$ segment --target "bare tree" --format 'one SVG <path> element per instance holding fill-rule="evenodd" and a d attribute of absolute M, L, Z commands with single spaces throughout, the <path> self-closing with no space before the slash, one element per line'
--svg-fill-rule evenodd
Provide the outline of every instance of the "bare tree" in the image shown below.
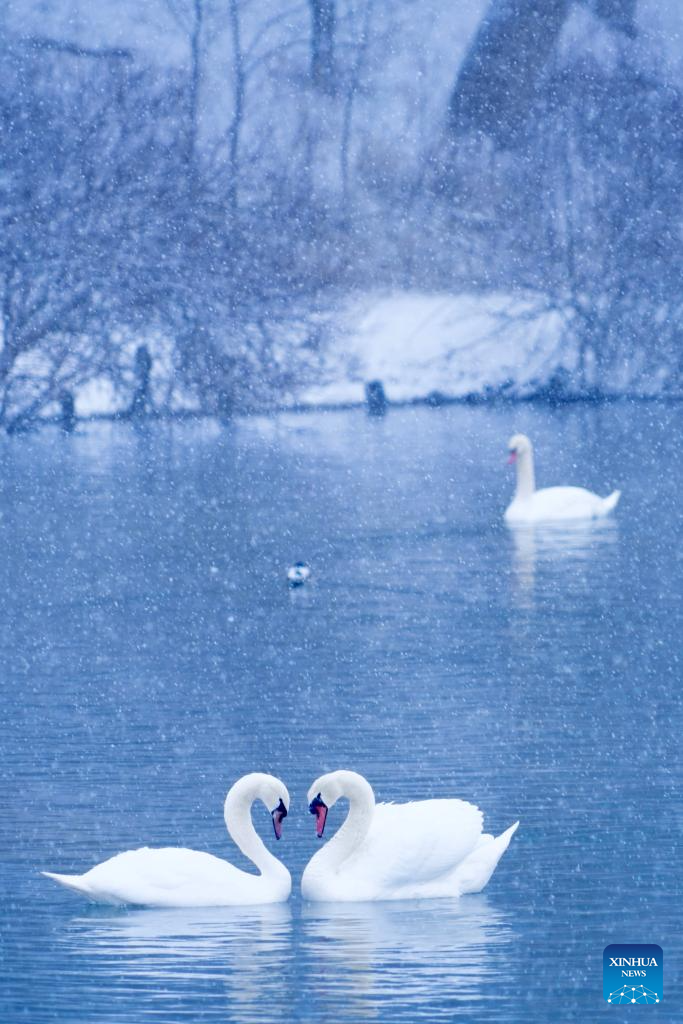
<path fill-rule="evenodd" d="M 683 96 L 673 88 L 664 89 L 625 62 L 614 72 L 580 64 L 555 71 L 532 109 L 523 162 L 505 154 L 494 155 L 488 172 L 481 176 L 481 205 L 490 204 L 487 220 L 479 225 L 481 252 L 488 256 L 487 285 L 542 294 L 562 316 L 566 328 L 558 356 L 574 368 L 562 386 L 573 394 L 588 395 L 656 388 L 680 389 L 680 314 L 682 305 L 676 267 L 683 255 L 678 183 L 681 167 L 679 138 L 683 127 Z"/>
<path fill-rule="evenodd" d="M 365 0 L 353 61 L 346 85 L 344 94 L 340 144 L 340 168 L 342 188 L 341 200 L 343 211 L 348 209 L 350 197 L 350 151 L 352 135 L 352 122 L 355 99 L 360 85 L 371 37 L 371 27 L 375 4 L 375 0 Z"/>
<path fill-rule="evenodd" d="M 228 168 L 229 172 L 228 195 L 228 205 L 231 211 L 235 213 L 238 203 L 239 175 L 239 157 L 240 139 L 245 109 L 246 79 L 245 63 L 241 36 L 240 5 L 239 0 L 230 0 L 228 9 L 232 55 L 233 112 L 228 132 Z"/>
<path fill-rule="evenodd" d="M 175 22 L 187 37 L 189 56 L 189 78 L 187 112 L 187 131 L 186 154 L 190 183 L 194 186 L 197 173 L 198 145 L 200 121 L 200 104 L 203 73 L 204 50 L 203 31 L 206 14 L 206 0 L 165 0 L 165 4 Z"/>
<path fill-rule="evenodd" d="M 323 92 L 330 95 L 334 94 L 336 86 L 335 55 L 336 0 L 309 0 L 311 20 L 310 57 L 311 79 L 315 86 Z"/>
<path fill-rule="evenodd" d="M 177 95 L 174 89 L 160 95 L 145 76 L 131 70 L 123 77 L 98 61 L 96 67 L 54 65 L 21 49 L 5 53 L 0 108 L 4 144 L 1 160 L 0 300 L 2 304 L 2 347 L 0 351 L 0 423 L 26 419 L 48 404 L 66 381 L 70 383 L 105 372 L 114 357 L 111 333 L 117 324 L 152 318 L 144 298 L 153 288 L 153 274 L 139 275 L 140 256 L 158 234 L 154 213 L 169 191 L 168 152 L 162 136 L 170 129 Z M 53 90 L 54 76 L 60 76 L 60 91 Z"/>

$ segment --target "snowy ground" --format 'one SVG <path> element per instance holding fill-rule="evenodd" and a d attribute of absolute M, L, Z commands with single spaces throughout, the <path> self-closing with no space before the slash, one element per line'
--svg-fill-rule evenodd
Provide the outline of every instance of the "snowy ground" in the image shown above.
<path fill-rule="evenodd" d="M 363 403 L 365 383 L 380 379 L 390 401 L 403 402 L 435 396 L 457 398 L 511 385 L 516 396 L 535 391 L 562 364 L 571 370 L 571 352 L 560 344 L 566 321 L 560 310 L 550 308 L 545 295 L 512 296 L 501 293 L 480 295 L 401 291 L 358 295 L 337 316 L 323 363 L 313 382 L 286 398 L 283 405 L 310 407 Z M 197 400 L 173 387 L 173 360 L 169 340 L 145 338 L 154 358 L 152 385 L 155 404 L 160 408 L 199 411 Z M 100 376 L 77 391 L 77 412 L 80 417 L 114 414 L 128 408 L 129 394 L 117 394 L 110 379 Z M 132 338 L 129 344 L 131 364 L 140 339 Z"/>
<path fill-rule="evenodd" d="M 498 293 L 484 295 L 405 292 L 366 295 L 352 304 L 326 359 L 322 382 L 306 389 L 300 397 L 303 405 L 337 404 L 362 401 L 365 381 L 381 379 L 390 400 L 401 401 L 424 398 L 435 392 L 452 399 L 513 383 L 517 392 L 528 390 L 534 383 L 544 382 L 559 363 L 559 344 L 565 322 L 562 313 L 550 308 L 544 296 L 513 297 Z"/>

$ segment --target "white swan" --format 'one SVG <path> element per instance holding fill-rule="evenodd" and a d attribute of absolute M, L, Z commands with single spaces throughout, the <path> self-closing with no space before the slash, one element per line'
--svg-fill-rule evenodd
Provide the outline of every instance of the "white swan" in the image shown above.
<path fill-rule="evenodd" d="M 315 814 L 317 836 L 322 837 L 328 810 L 340 797 L 348 797 L 350 804 L 348 816 L 336 835 L 312 857 L 303 874 L 302 893 L 306 899 L 321 901 L 366 901 L 453 897 L 480 891 L 486 885 L 518 826 L 518 821 L 497 838 L 482 834 L 482 812 L 472 804 L 456 799 L 439 799 L 399 804 L 376 804 L 371 786 L 361 775 L 350 771 L 339 771 L 319 777 L 309 791 L 310 811 Z"/>
<path fill-rule="evenodd" d="M 514 498 L 505 513 L 505 521 L 512 523 L 521 523 L 594 518 L 604 517 L 617 506 L 621 492 L 615 489 L 606 499 L 585 489 L 571 486 L 554 487 L 536 490 L 535 481 L 532 443 L 524 434 L 515 434 L 508 443 L 510 456 L 508 461 L 516 463 L 517 482 Z"/>
<path fill-rule="evenodd" d="M 227 830 L 241 851 L 259 868 L 260 875 L 250 874 L 210 854 L 183 848 L 141 848 L 116 855 L 81 875 L 66 875 L 42 872 L 46 876 L 96 902 L 156 907 L 199 907 L 275 903 L 287 900 L 291 890 L 291 877 L 286 867 L 269 852 L 255 830 L 251 818 L 251 805 L 258 798 L 270 809 L 276 838 L 280 838 L 283 818 L 288 814 L 289 794 L 283 783 L 268 774 L 251 773 L 238 780 L 230 789 L 225 800 L 224 813 Z"/>

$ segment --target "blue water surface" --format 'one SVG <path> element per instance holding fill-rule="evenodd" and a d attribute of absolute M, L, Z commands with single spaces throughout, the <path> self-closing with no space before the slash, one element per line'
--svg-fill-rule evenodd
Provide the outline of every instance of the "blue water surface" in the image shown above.
<path fill-rule="evenodd" d="M 680 406 L 648 403 L 594 407 L 405 408 L 375 421 L 356 411 L 255 418 L 221 428 L 210 422 L 134 427 L 93 423 L 69 438 L 45 432 L 0 441 L 0 660 L 1 1019 L 5 1024 L 353 1021 L 507 1021 L 631 1020 L 635 1009 L 607 1006 L 602 999 L 602 951 L 610 943 L 658 943 L 664 950 L 664 999 L 639 1013 L 673 1022 L 681 1006 L 681 653 L 682 639 L 680 483 L 683 424 Z M 317 846 L 305 794 L 315 776 L 341 766 L 361 771 L 385 801 L 455 796 L 478 803 L 496 834 L 519 818 L 521 827 L 484 893 L 454 901 L 323 906 L 301 901 L 297 879 Z M 43 869 L 77 873 L 122 850 L 143 845 L 188 845 L 246 864 L 228 839 L 221 816 L 225 791 L 238 776 L 256 769 L 282 776 L 293 797 L 283 842 L 276 846 L 265 809 L 254 809 L 257 828 L 292 870 L 295 894 L 288 905 L 230 910 L 124 910 L 89 905 L 38 874 Z M 600 524 L 509 531 L 501 520 L 514 483 L 504 461 L 507 437 L 522 429 L 536 441 L 538 484 L 571 483 L 624 494 L 615 519 Z M 314 580 L 298 592 L 286 589 L 284 571 L 297 558 L 311 562 Z M 330 813 L 329 832 L 346 813 L 341 804 Z"/>

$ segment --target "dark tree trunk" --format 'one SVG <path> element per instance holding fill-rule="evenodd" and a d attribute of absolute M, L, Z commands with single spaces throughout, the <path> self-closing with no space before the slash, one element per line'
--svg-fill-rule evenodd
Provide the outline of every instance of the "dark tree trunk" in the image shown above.
<path fill-rule="evenodd" d="M 201 38 L 203 15 L 203 0 L 194 0 L 193 11 L 193 25 L 190 40 L 190 79 L 188 123 L 188 161 L 191 183 L 195 185 L 197 148 L 199 129 L 199 108 L 201 77 Z"/>
<path fill-rule="evenodd" d="M 334 50 L 336 19 L 336 11 L 335 0 L 309 0 L 311 11 L 311 77 L 314 85 L 322 91 L 331 95 L 335 90 L 335 71 Z"/>
<path fill-rule="evenodd" d="M 595 13 L 602 18 L 613 28 L 624 32 L 631 37 L 635 37 L 637 30 L 635 21 L 637 0 L 595 0 Z"/>
<path fill-rule="evenodd" d="M 246 76 L 241 38 L 240 14 L 238 0 L 230 0 L 229 11 L 233 61 L 233 115 L 228 132 L 228 153 L 230 180 L 228 184 L 228 207 L 233 214 L 237 211 L 239 191 L 239 153 L 246 92 Z"/>
<path fill-rule="evenodd" d="M 535 87 L 549 57 L 569 10 L 571 0 L 493 0 L 465 59 L 449 103 L 448 120 L 450 135 L 455 136 L 470 132 L 483 132 L 492 137 L 501 145 L 513 145 L 517 140 L 532 101 Z"/>
<path fill-rule="evenodd" d="M 500 146 L 514 146 L 519 140 L 534 97 L 534 92 L 572 6 L 572 0 L 491 0 L 488 11 L 465 58 L 449 102 L 448 115 L 448 132 L 451 138 L 471 132 L 482 132 L 490 136 Z M 585 0 L 585 4 L 613 28 L 635 36 L 635 0 Z"/>
<path fill-rule="evenodd" d="M 152 359 L 147 346 L 142 345 L 137 348 L 135 355 L 135 365 L 136 385 L 129 413 L 132 417 L 137 418 L 141 417 L 148 413 L 150 401 L 150 380 L 152 365 Z"/>

